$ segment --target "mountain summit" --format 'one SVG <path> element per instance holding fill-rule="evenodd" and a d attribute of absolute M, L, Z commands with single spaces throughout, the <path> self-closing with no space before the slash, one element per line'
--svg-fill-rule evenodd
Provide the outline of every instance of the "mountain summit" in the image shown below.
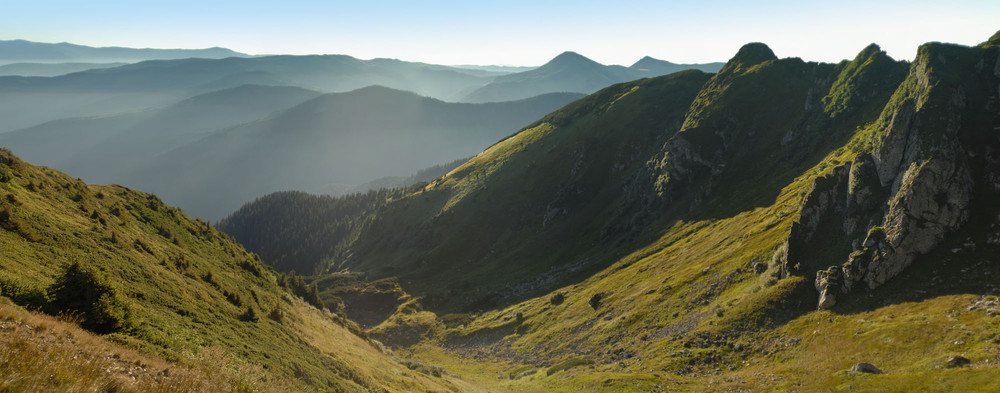
<path fill-rule="evenodd" d="M 600 64 L 576 52 L 571 51 L 567 51 L 558 55 L 542 66 L 540 67 L 567 67 L 582 66 L 586 65 L 591 66 Z"/>

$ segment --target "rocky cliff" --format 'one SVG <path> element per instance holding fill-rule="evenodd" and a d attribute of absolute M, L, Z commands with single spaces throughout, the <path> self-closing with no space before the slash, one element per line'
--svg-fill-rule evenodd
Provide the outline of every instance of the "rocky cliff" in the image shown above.
<path fill-rule="evenodd" d="M 834 170 L 822 181 L 818 181 L 801 208 L 799 222 L 792 227 L 785 265 L 788 273 L 809 273 L 795 268 L 810 264 L 808 253 L 799 251 L 811 247 L 809 238 L 818 221 L 841 222 L 842 233 L 822 240 L 827 243 L 848 240 L 852 243 L 850 255 L 842 256 L 842 262 L 816 272 L 815 285 L 819 293 L 818 308 L 829 308 L 835 305 L 837 296 L 850 292 L 861 284 L 871 289 L 879 287 L 908 267 L 914 260 L 938 246 L 947 235 L 961 228 L 972 212 L 985 213 L 982 209 L 970 209 L 975 198 L 984 198 L 998 190 L 996 152 L 1000 145 L 1000 114 L 998 108 L 1000 73 L 1000 49 L 995 35 L 990 41 L 973 48 L 934 43 L 922 46 L 906 77 L 876 120 L 865 131 L 863 144 L 852 164 Z"/>

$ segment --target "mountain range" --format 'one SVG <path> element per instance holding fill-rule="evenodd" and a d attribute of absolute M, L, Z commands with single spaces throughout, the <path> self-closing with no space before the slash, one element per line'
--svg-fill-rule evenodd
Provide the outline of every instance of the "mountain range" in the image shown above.
<path fill-rule="evenodd" d="M 342 55 L 324 56 L 280 56 L 249 58 L 156 60 L 110 68 L 95 69 L 52 77 L 0 77 L 0 114 L 5 119 L 0 125 L 0 132 L 32 126 L 48 121 L 74 117 L 89 117 L 122 114 L 167 105 L 197 95 L 248 84 L 298 87 L 323 92 L 348 91 L 372 85 L 382 85 L 430 96 L 450 97 L 485 82 L 489 74 L 483 71 L 454 69 L 446 67 L 381 59 L 365 61 Z"/>
<path fill-rule="evenodd" d="M 154 190 L 168 200 L 171 192 L 199 193 L 206 209 L 233 191 L 264 192 L 265 184 L 307 189 L 303 176 L 336 172 L 353 184 L 466 156 L 432 157 L 445 141 L 480 152 L 430 182 L 334 197 L 287 191 L 261 196 L 213 226 L 150 194 L 119 186 L 98 186 L 0 152 L 0 390 L 23 391 L 458 391 L 462 392 L 817 391 L 999 391 L 1000 259 L 1000 36 L 999 32 L 977 46 L 925 43 L 910 62 L 893 59 L 875 43 L 836 65 L 777 57 L 765 43 L 747 43 L 715 73 L 689 70 L 613 84 L 584 97 L 569 92 L 500 103 L 452 103 L 382 86 L 335 93 L 284 86 L 242 86 L 109 121 L 83 119 L 80 127 L 53 124 L 34 130 L 67 139 L 74 128 L 101 141 L 106 127 L 137 136 L 160 121 L 179 122 L 222 111 L 226 122 L 194 129 L 199 138 L 151 157 L 135 179 L 192 188 Z M 234 122 L 287 104 L 262 117 L 219 130 L 213 127 Z M 184 135 L 168 126 L 151 135 Z M 313 188 L 338 182 L 321 178 Z"/>
<path fill-rule="evenodd" d="M 247 55 L 224 48 L 215 47 L 204 49 L 153 49 L 149 48 L 141 49 L 121 47 L 93 47 L 73 44 L 64 42 L 60 43 L 44 43 L 21 40 L 0 40 L 0 65 L 11 63 L 98 63 L 133 62 L 162 59 L 205 58 L 247 57 Z"/>
<path fill-rule="evenodd" d="M 65 63 L 15 63 L 0 65 L 0 76 L 20 76 L 49 77 L 56 76 L 93 69 L 117 67 L 127 63 L 91 63 L 67 62 Z"/>
<path fill-rule="evenodd" d="M 148 162 L 150 158 L 186 144 L 195 142 L 212 132 L 260 119 L 275 111 L 286 109 L 318 96 L 319 92 L 293 87 L 245 85 L 195 96 L 169 106 L 120 115 L 55 120 L 33 127 L 0 134 L 0 145 L 16 150 L 22 158 L 63 170 L 96 183 L 123 183 L 123 175 L 131 170 Z"/>
<path fill-rule="evenodd" d="M 603 66 L 577 55 L 575 61 L 551 61 L 543 70 L 508 67 L 445 66 L 388 59 L 360 60 L 346 55 L 314 55 L 310 56 L 282 56 L 174 59 L 145 61 L 120 66 L 96 65 L 92 68 L 78 64 L 40 64 L 36 69 L 27 64 L 16 64 L 7 66 L 25 76 L 0 76 L 0 132 L 10 131 L 64 118 L 114 115 L 162 106 L 199 94 L 249 84 L 301 87 L 326 93 L 348 91 L 372 85 L 380 85 L 447 101 L 490 102 L 516 100 L 553 92 L 572 92 L 588 94 L 610 84 L 640 77 L 655 76 L 686 68 L 712 69 L 715 65 L 675 65 L 646 58 L 638 63 L 659 65 L 627 68 L 618 66 Z M 511 80 L 529 79 L 531 83 L 512 84 L 500 81 L 507 93 L 484 96 L 478 90 L 491 89 L 493 79 L 506 75 Z M 62 71 L 79 71 L 61 75 Z"/>
<path fill-rule="evenodd" d="M 1000 37 L 998 33 L 978 46 L 925 43 L 912 62 L 894 60 L 873 43 L 851 60 L 829 64 L 777 58 L 764 43 L 747 44 L 714 76 L 693 70 L 611 86 L 548 115 L 432 182 L 363 199 L 317 199 L 303 194 L 279 194 L 245 206 L 217 225 L 269 261 L 281 249 L 297 252 L 280 256 L 284 270 L 293 265 L 309 273 L 364 272 L 372 279 L 394 279 L 440 317 L 435 321 L 410 319 L 409 330 L 422 332 L 423 345 L 400 344 L 418 359 L 489 376 L 497 390 L 542 391 L 563 388 L 592 391 L 713 390 L 996 390 L 996 333 L 999 302 L 995 282 L 1000 248 L 1000 166 L 995 156 L 1000 146 Z M 308 236 L 283 236 L 296 228 L 315 228 Z"/>
<path fill-rule="evenodd" d="M 449 103 L 407 92 L 381 87 L 369 87 L 350 92 L 325 94 L 274 114 L 267 118 L 214 132 L 192 142 L 155 156 L 148 156 L 144 163 L 132 167 L 121 179 L 122 183 L 155 193 L 199 217 L 216 220 L 256 197 L 280 190 L 313 190 L 332 183 L 357 184 L 382 177 L 405 173 L 470 156 L 528 124 L 534 119 L 581 97 L 571 93 L 555 93 L 524 100 L 500 103 L 476 104 Z"/>
<path fill-rule="evenodd" d="M 0 134 L 0 145 L 9 147 L 28 160 L 61 169 L 77 177 L 104 184 L 121 184 L 155 193 L 193 215 L 215 221 L 256 197 L 280 190 L 316 190 L 331 184 L 355 185 L 467 157 L 510 134 L 544 114 L 583 96 L 575 93 L 555 93 L 508 103 L 466 104 L 448 103 L 393 89 L 372 86 L 351 92 L 326 94 L 295 87 L 246 85 L 195 96 L 166 107 L 121 115 L 57 120 L 33 127 Z"/>
<path fill-rule="evenodd" d="M 715 72 L 722 67 L 723 63 L 689 64 L 676 64 L 651 58 L 647 56 L 629 67 L 603 65 L 574 52 L 564 52 L 538 68 L 521 72 L 499 76 L 488 83 L 465 96 L 461 101 L 468 102 L 488 102 L 513 100 L 525 98 L 548 92 L 573 92 L 589 94 L 609 85 L 646 77 L 660 76 L 688 69 L 696 69 L 707 72 Z"/>

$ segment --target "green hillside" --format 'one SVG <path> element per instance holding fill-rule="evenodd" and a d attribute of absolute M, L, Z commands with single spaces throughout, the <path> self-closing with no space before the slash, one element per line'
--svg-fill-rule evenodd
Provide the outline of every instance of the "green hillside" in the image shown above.
<path fill-rule="evenodd" d="M 475 389 L 459 380 L 414 372 L 360 332 L 356 325 L 332 313 L 315 309 L 280 286 L 277 274 L 228 236 L 213 229 L 207 222 L 190 219 L 179 210 L 164 204 L 155 196 L 116 186 L 91 186 L 48 168 L 32 166 L 3 149 L 0 160 L 0 294 L 22 308 L 39 309 L 102 334 L 99 338 L 4 304 L 0 323 L 27 335 L 4 333 L 4 340 L 31 340 L 31 332 L 18 326 L 37 326 L 34 333 L 56 353 L 66 353 L 74 341 L 85 359 L 111 357 L 124 351 L 165 368 L 192 374 L 191 380 L 178 379 L 176 385 L 155 373 L 139 372 L 138 388 L 123 391 L 140 391 L 160 383 L 165 391 L 186 391 L 194 386 L 208 386 L 206 390 L 265 391 L 438 391 Z M 103 383 L 99 374 L 78 380 L 73 376 L 82 365 L 68 358 L 46 366 L 53 377 L 42 381 L 32 377 L 40 370 L 27 361 L 38 349 L 12 346 L 0 351 L 0 364 L 6 364 L 0 389 L 12 391 L 59 391 Z M 45 329 L 53 329 L 58 340 L 50 341 Z"/>
<path fill-rule="evenodd" d="M 396 276 L 402 289 L 419 297 L 438 319 L 391 317 L 369 332 L 405 327 L 425 332 L 426 342 L 408 347 L 410 354 L 502 391 L 849 391 L 992 391 L 997 389 L 997 286 L 999 169 L 995 155 L 1000 146 L 1000 32 L 979 47 L 926 43 L 911 64 L 891 59 L 874 44 L 851 60 L 829 65 L 776 57 L 764 44 L 748 44 L 714 76 L 692 71 L 612 86 L 553 113 L 490 148 L 448 174 L 404 196 L 386 194 L 360 216 L 360 230 L 327 242 L 338 245 L 314 262 L 327 273 L 347 269 L 365 272 L 373 279 Z M 848 371 L 862 361 L 884 370 L 881 376 Z"/>

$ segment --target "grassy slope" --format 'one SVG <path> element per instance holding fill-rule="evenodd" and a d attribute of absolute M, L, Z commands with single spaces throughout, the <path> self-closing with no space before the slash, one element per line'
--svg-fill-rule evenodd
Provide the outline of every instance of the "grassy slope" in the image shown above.
<path fill-rule="evenodd" d="M 27 311 L 16 306 L 6 299 L 0 299 L 0 326 L 4 333 L 0 337 L 0 366 L 3 370 L 0 379 L 0 391 L 75 391 L 170 392 L 283 391 L 293 387 L 268 378 L 258 366 L 253 366 L 225 354 L 216 348 L 185 357 L 182 364 L 169 362 L 108 341 L 81 329 L 77 325 L 46 315 Z"/>
<path fill-rule="evenodd" d="M 619 257 L 617 249 L 601 247 L 602 233 L 626 224 L 633 212 L 620 191 L 643 177 L 644 162 L 636 158 L 650 155 L 679 126 L 685 109 L 708 75 L 693 70 L 662 78 L 642 80 L 614 86 L 556 112 L 490 148 L 416 194 L 391 203 L 353 250 L 355 256 L 343 255 L 335 262 L 379 276 L 398 275 L 407 290 L 427 298 L 426 304 L 438 309 L 486 308 L 552 286 L 552 282 L 581 279 Z M 514 288 L 511 283 L 526 283 Z"/>
<path fill-rule="evenodd" d="M 115 186 L 90 186 L 47 168 L 33 166 L 1 152 L 0 179 L 1 209 L 10 214 L 4 230 L 0 230 L 0 286 L 3 295 L 22 303 L 38 303 L 30 296 L 49 285 L 62 267 L 73 260 L 103 271 L 129 300 L 140 322 L 135 332 L 111 334 L 105 338 L 153 356 L 176 362 L 214 348 L 230 356 L 264 368 L 267 376 L 299 389 L 410 391 L 414 389 L 446 390 L 454 384 L 447 379 L 429 377 L 406 369 L 372 344 L 348 331 L 337 318 L 294 299 L 276 285 L 274 272 L 224 234 L 212 229 L 207 223 L 188 219 L 180 210 L 164 205 L 154 196 Z M 255 322 L 244 322 L 238 318 L 250 307 L 260 318 Z M 278 307 L 286 314 L 280 323 L 265 316 Z"/>
<path fill-rule="evenodd" d="M 954 235 L 939 251 L 921 258 L 914 267 L 883 288 L 851 299 L 833 311 L 811 311 L 816 297 L 811 283 L 801 278 L 774 280 L 769 271 L 759 275 L 752 272 L 751 261 L 766 260 L 787 234 L 788 226 L 795 219 L 798 196 L 819 172 L 811 172 L 785 189 L 773 205 L 727 219 L 678 224 L 657 241 L 582 283 L 554 291 L 566 294 L 564 304 L 552 305 L 547 295 L 497 311 L 481 314 L 470 324 L 447 331 L 437 344 L 414 347 L 414 357 L 482 378 L 476 381 L 507 391 L 640 391 L 666 389 L 672 391 L 738 390 L 804 391 L 860 389 L 864 391 L 996 391 L 1000 353 L 996 334 L 1000 321 L 981 308 L 968 308 L 983 296 L 993 300 L 999 292 L 992 279 L 1000 273 L 995 257 L 1000 250 L 995 246 L 952 254 L 952 247 L 961 248 L 966 236 L 984 236 L 975 229 Z M 563 361 L 582 357 L 594 358 L 597 364 L 546 375 L 546 371 Z M 846 372 L 856 362 L 871 362 L 887 373 L 882 376 L 857 375 Z M 944 361 L 959 354 L 974 362 L 968 368 L 946 369 Z M 831 155 L 823 166 L 850 159 L 850 153 Z M 587 303 L 595 293 L 605 294 L 597 311 Z M 515 323 L 517 312 L 525 316 L 522 324 Z"/>

